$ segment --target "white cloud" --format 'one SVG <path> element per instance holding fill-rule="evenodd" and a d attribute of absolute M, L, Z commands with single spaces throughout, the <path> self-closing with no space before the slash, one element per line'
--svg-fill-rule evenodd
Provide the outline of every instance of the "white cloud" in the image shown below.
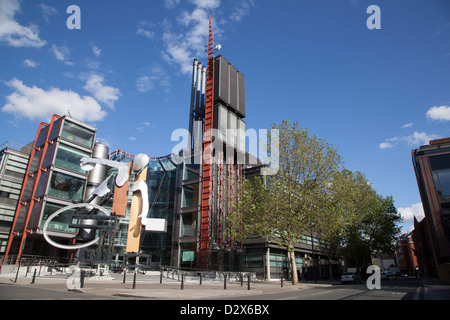
<path fill-rule="evenodd" d="M 49 17 L 54 14 L 57 14 L 58 12 L 55 8 L 49 5 L 43 4 L 44 3 L 38 5 L 41 9 L 43 14 L 44 19 L 48 24 L 49 22 Z"/>
<path fill-rule="evenodd" d="M 52 45 L 52 47 L 50 49 L 54 54 L 57 60 L 61 61 L 68 65 L 73 66 L 74 64 L 69 60 L 70 58 L 70 53 L 69 49 L 65 46 L 60 46 Z"/>
<path fill-rule="evenodd" d="M 409 207 L 403 208 L 404 207 L 398 208 L 398 211 L 401 216 L 404 220 L 404 223 L 408 223 L 413 222 L 414 216 L 420 222 L 424 217 L 424 213 L 422 203 L 420 202 L 415 204 L 414 204 Z"/>
<path fill-rule="evenodd" d="M 23 61 L 22 64 L 26 67 L 32 68 L 36 68 L 37 67 L 37 63 L 34 61 L 30 59 L 27 59 Z"/>
<path fill-rule="evenodd" d="M 415 146 L 424 145 L 428 144 L 430 140 L 432 140 L 440 138 L 440 136 L 433 134 L 428 134 L 424 132 L 414 132 L 413 135 L 407 136 L 406 139 L 407 143 L 411 146 Z"/>
<path fill-rule="evenodd" d="M 431 119 L 432 120 L 437 120 L 450 121 L 450 106 L 447 106 L 443 105 L 441 106 L 434 106 L 428 110 L 426 114 L 427 118 Z"/>
<path fill-rule="evenodd" d="M 180 11 L 174 11 L 175 22 L 179 25 L 173 25 L 165 19 L 162 24 L 162 41 L 164 48 L 161 53 L 162 58 L 167 62 L 178 67 L 181 73 L 189 75 L 192 71 L 192 62 L 194 58 L 201 59 L 205 59 L 209 32 L 209 16 L 215 17 L 214 11 L 219 10 L 222 0 L 187 0 L 193 7 L 186 9 L 179 9 Z M 231 13 L 228 19 L 223 19 L 213 20 L 214 36 L 216 45 L 223 33 L 221 26 L 228 26 L 232 23 L 237 23 L 250 13 L 251 8 L 255 6 L 256 0 L 242 0 L 237 2 L 229 9 Z M 173 9 L 179 4 L 181 0 L 164 0 L 164 6 L 169 9 Z M 139 34 L 146 36 L 153 37 L 154 33 L 147 33 L 148 29 L 138 30 Z"/>
<path fill-rule="evenodd" d="M 109 108 L 114 108 L 114 104 L 118 99 L 120 95 L 120 89 L 109 86 L 103 85 L 104 79 L 102 76 L 95 74 L 91 74 L 87 80 L 86 84 L 83 88 L 87 91 L 94 95 L 95 98 L 101 102 L 105 103 Z"/>
<path fill-rule="evenodd" d="M 98 47 L 93 44 L 90 46 L 92 47 L 92 51 L 96 57 L 100 56 L 102 50 Z"/>
<path fill-rule="evenodd" d="M 192 70 L 192 62 L 195 56 L 198 58 L 205 55 L 205 46 L 208 42 L 209 24 L 209 11 L 220 7 L 220 0 L 190 0 L 196 7 L 190 12 L 185 10 L 176 18 L 177 22 L 182 26 L 181 32 L 177 32 L 173 31 L 172 26 L 165 20 L 162 39 L 165 47 L 165 49 L 162 53 L 163 58 L 169 63 L 174 63 L 180 66 L 180 71 L 185 74 L 190 74 Z"/>
<path fill-rule="evenodd" d="M 408 136 L 399 136 L 387 139 L 383 142 L 379 144 L 379 148 L 382 149 L 392 148 L 396 146 L 401 143 L 405 143 L 411 147 L 415 147 L 428 144 L 430 140 L 433 140 L 441 138 L 441 136 L 434 134 L 430 134 L 423 132 L 415 132 Z"/>
<path fill-rule="evenodd" d="M 47 41 L 40 39 L 37 26 L 33 25 L 28 26 L 28 27 L 20 25 L 14 18 L 16 13 L 20 11 L 20 2 L 17 0 L 0 0 L 0 40 L 14 47 L 41 47 L 45 45 Z"/>
<path fill-rule="evenodd" d="M 234 7 L 234 10 L 230 16 L 230 19 L 236 22 L 240 22 L 246 15 L 248 15 L 252 7 L 256 5 L 254 0 L 247 0 L 245 1 L 240 1 L 239 4 Z"/>
<path fill-rule="evenodd" d="M 395 146 L 391 143 L 387 142 L 382 142 L 384 143 L 380 143 L 379 146 L 380 149 L 385 149 L 394 147 Z"/>
<path fill-rule="evenodd" d="M 136 82 L 136 86 L 139 91 L 143 93 L 154 89 L 158 87 L 163 89 L 167 93 L 169 93 L 171 85 L 169 76 L 165 70 L 159 66 L 155 65 L 147 70 L 138 78 Z"/>
<path fill-rule="evenodd" d="M 401 128 L 403 128 L 401 129 L 407 128 L 411 127 L 415 124 L 411 122 L 411 123 L 404 124 Z"/>
<path fill-rule="evenodd" d="M 141 35 L 149 39 L 153 39 L 155 35 L 155 31 L 151 30 L 149 30 L 155 26 L 154 23 L 153 23 L 149 21 L 140 21 L 138 24 L 138 28 L 136 33 L 137 35 Z"/>
<path fill-rule="evenodd" d="M 221 2 L 221 0 L 192 0 L 189 2 L 191 2 L 197 6 L 197 7 L 207 9 L 214 9 L 219 7 Z"/>
<path fill-rule="evenodd" d="M 168 9 L 172 9 L 174 8 L 179 4 L 181 0 L 164 0 L 164 7 L 166 7 Z"/>
<path fill-rule="evenodd" d="M 143 124 L 135 129 L 137 130 L 137 131 L 141 133 L 145 131 L 146 128 L 152 128 L 155 126 L 152 126 L 150 122 L 146 121 L 141 123 Z"/>
<path fill-rule="evenodd" d="M 42 89 L 35 86 L 31 87 L 24 85 L 22 81 L 15 78 L 5 83 L 10 87 L 16 91 L 6 97 L 6 104 L 0 109 L 4 112 L 12 114 L 18 118 L 27 118 L 31 120 L 36 120 L 49 119 L 52 114 L 64 115 L 70 110 L 71 115 L 75 118 L 81 121 L 98 121 L 103 119 L 107 114 L 93 97 L 85 96 L 82 97 L 78 94 L 72 91 L 66 91 L 55 88 L 51 88 L 47 90 Z"/>

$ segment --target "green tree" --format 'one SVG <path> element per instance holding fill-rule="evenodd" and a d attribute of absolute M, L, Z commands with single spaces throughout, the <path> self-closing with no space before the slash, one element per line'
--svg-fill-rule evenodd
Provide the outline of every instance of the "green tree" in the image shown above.
<path fill-rule="evenodd" d="M 251 235 L 258 235 L 276 242 L 287 249 L 292 269 L 292 284 L 298 284 L 295 259 L 294 248 L 304 234 L 309 233 L 314 222 L 314 215 L 322 210 L 326 205 L 323 201 L 323 195 L 332 178 L 333 172 L 339 168 L 341 160 L 336 149 L 324 140 L 309 134 L 308 130 L 300 128 L 298 123 L 291 124 L 286 120 L 279 124 L 273 124 L 272 129 L 279 130 L 279 139 L 277 144 L 272 146 L 272 157 L 278 150 L 279 168 L 277 173 L 268 177 L 265 184 L 262 178 L 256 178 L 251 182 L 243 182 L 241 191 L 230 218 L 232 235 L 242 239 Z M 244 226 L 239 226 L 240 222 Z"/>
<path fill-rule="evenodd" d="M 393 249 L 394 240 L 400 233 L 399 223 L 401 222 L 401 218 L 394 205 L 394 201 L 392 196 L 383 197 L 376 192 L 364 175 L 360 172 L 353 173 L 349 170 L 345 169 L 334 174 L 333 181 L 330 189 L 331 197 L 333 201 L 333 208 L 340 211 L 342 215 L 342 222 L 340 236 L 344 256 L 348 263 L 356 266 L 365 265 L 371 262 L 371 257 L 381 252 L 391 252 Z"/>

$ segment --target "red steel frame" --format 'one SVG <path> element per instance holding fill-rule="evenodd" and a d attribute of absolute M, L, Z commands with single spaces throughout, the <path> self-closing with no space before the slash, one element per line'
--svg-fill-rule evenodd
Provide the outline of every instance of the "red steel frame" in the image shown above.
<path fill-rule="evenodd" d="M 48 140 L 51 131 L 56 118 L 62 118 L 54 113 L 50 125 L 42 122 L 40 122 L 39 128 L 35 139 L 33 148 L 30 157 L 19 200 L 15 213 L 15 216 L 4 257 L 3 264 L 6 263 L 13 240 L 19 233 L 14 231 L 15 226 L 19 216 L 22 205 L 27 205 L 22 199 L 29 178 L 33 175 L 29 172 L 35 153 L 40 149 L 35 146 L 43 127 L 48 127 L 48 129 L 44 145 L 44 149 L 39 162 L 38 169 L 30 200 L 26 214 L 24 228 L 21 237 L 21 241 L 17 255 L 16 264 L 18 264 L 20 260 L 27 236 L 32 231 L 27 229 L 32 210 L 35 203 L 40 200 L 34 197 L 39 181 L 42 172 L 46 170 L 42 168 L 42 163 L 49 144 L 54 142 Z"/>
<path fill-rule="evenodd" d="M 212 146 L 213 114 L 214 92 L 214 69 L 215 59 L 213 31 L 211 17 L 209 17 L 208 59 L 207 77 L 206 88 L 205 120 L 204 131 L 203 158 L 202 173 L 202 190 L 201 213 L 200 252 L 200 269 L 208 269 L 209 263 L 209 254 L 211 233 L 210 231 L 211 209 L 211 200 L 212 178 L 211 174 L 212 160 Z"/>

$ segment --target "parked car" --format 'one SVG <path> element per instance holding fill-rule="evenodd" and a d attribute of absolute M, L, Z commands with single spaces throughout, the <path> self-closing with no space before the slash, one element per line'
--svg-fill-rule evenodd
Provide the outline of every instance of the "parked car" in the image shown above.
<path fill-rule="evenodd" d="M 123 272 L 123 268 L 119 265 L 111 265 L 110 267 L 110 271 L 114 273 L 119 273 Z"/>
<path fill-rule="evenodd" d="M 342 274 L 341 278 L 341 282 L 342 284 L 347 283 L 362 283 L 362 280 L 360 276 L 353 272 L 349 272 Z"/>
<path fill-rule="evenodd" d="M 394 274 L 392 272 L 388 271 L 383 271 L 385 272 L 381 272 L 381 280 L 391 280 L 389 279 L 394 277 Z"/>

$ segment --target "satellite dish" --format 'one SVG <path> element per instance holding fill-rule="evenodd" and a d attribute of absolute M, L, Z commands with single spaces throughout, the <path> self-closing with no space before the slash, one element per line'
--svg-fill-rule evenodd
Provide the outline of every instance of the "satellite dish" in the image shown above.
<path fill-rule="evenodd" d="M 221 49 L 221 45 L 220 44 L 216 46 L 215 49 L 217 51 L 219 51 Z"/>

